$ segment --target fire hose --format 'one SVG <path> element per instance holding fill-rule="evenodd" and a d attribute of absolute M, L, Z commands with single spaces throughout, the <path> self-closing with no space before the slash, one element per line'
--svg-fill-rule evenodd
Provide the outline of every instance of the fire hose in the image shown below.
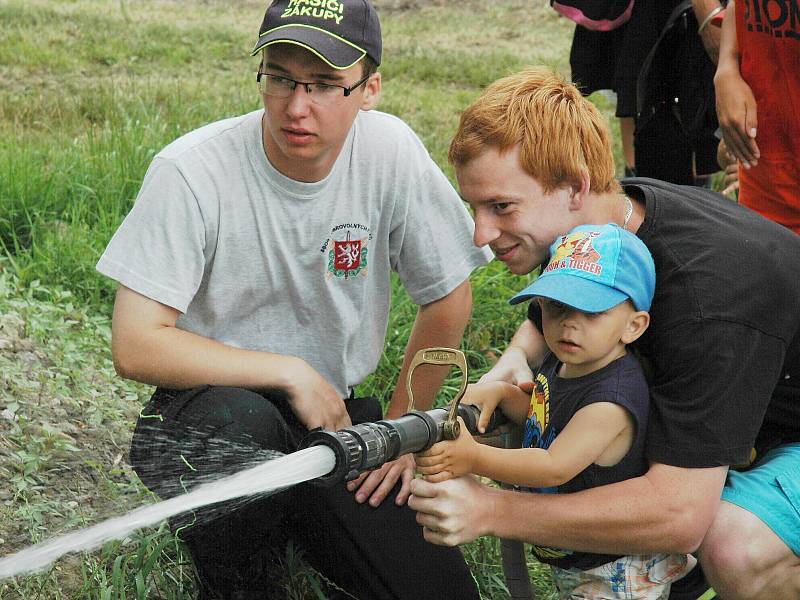
<path fill-rule="evenodd" d="M 460 424 L 456 417 L 461 417 L 470 433 L 479 434 L 477 427 L 480 408 L 459 403 L 466 390 L 467 380 L 467 369 L 466 358 L 461 351 L 448 348 L 427 348 L 419 351 L 411 361 L 406 384 L 409 400 L 408 413 L 398 418 L 354 425 L 334 432 L 319 429 L 311 431 L 301 442 L 300 449 L 320 445 L 326 446 L 334 452 L 337 464 L 331 472 L 314 481 L 322 485 L 329 485 L 354 479 L 362 472 L 376 468 L 405 454 L 425 451 L 439 441 L 456 439 L 460 431 Z M 414 410 L 414 401 L 411 383 L 414 370 L 423 364 L 459 366 L 463 374 L 461 386 L 454 400 L 446 407 L 423 411 Z M 503 415 L 498 411 L 492 418 L 486 431 L 490 431 L 498 426 Z"/>
<path fill-rule="evenodd" d="M 407 414 L 395 419 L 387 419 L 372 423 L 361 423 L 332 432 L 319 429 L 311 431 L 301 442 L 299 449 L 322 445 L 332 450 L 335 456 L 335 469 L 313 482 L 326 487 L 357 478 L 359 474 L 378 467 L 405 454 L 422 452 L 441 440 L 455 440 L 460 432 L 459 416 L 471 434 L 480 435 L 477 427 L 480 409 L 460 402 L 466 390 L 468 378 L 466 357 L 460 350 L 439 347 L 420 350 L 414 357 L 409 367 L 406 385 L 409 402 Z M 414 410 L 412 383 L 414 370 L 421 364 L 458 366 L 462 371 L 462 380 L 458 393 L 448 406 L 425 411 Z M 513 540 L 501 540 L 501 551 L 505 576 L 512 598 L 521 600 L 534 598 L 530 585 L 523 543 Z M 500 411 L 495 411 L 485 431 L 491 432 L 507 420 Z"/>

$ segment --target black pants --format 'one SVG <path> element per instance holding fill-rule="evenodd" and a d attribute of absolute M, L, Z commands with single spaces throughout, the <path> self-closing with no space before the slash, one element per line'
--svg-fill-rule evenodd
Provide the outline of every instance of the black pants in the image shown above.
<path fill-rule="evenodd" d="M 201 598 L 285 598 L 281 584 L 280 559 L 286 557 L 286 544 L 291 541 L 307 562 L 347 593 L 364 600 L 405 598 L 417 600 L 479 598 L 476 587 L 459 549 L 439 547 L 425 542 L 412 510 L 394 505 L 399 484 L 377 509 L 357 502 L 341 483 L 329 488 L 302 483 L 277 494 L 247 502 L 232 500 L 171 520 L 171 526 L 186 543 L 200 575 Z M 165 499 L 206 480 L 232 473 L 268 456 L 271 449 L 290 454 L 306 432 L 280 394 L 261 395 L 244 389 L 208 386 L 187 391 L 157 390 L 139 418 L 131 446 L 131 463 L 144 484 Z M 382 411 L 376 399 L 347 399 L 347 409 L 354 423 L 380 420 Z"/>
<path fill-rule="evenodd" d="M 657 179 L 681 185 L 694 185 L 705 186 L 705 178 L 719 170 L 716 160 L 716 150 L 718 143 L 711 129 L 691 141 L 682 130 L 680 124 L 669 109 L 665 108 L 648 118 L 646 126 L 642 127 L 638 123 L 634 139 L 636 176 Z"/>

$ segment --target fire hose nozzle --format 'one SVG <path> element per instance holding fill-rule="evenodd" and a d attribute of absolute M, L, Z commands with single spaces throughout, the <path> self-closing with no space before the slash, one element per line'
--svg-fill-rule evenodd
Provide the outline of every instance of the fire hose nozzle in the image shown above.
<path fill-rule="evenodd" d="M 354 479 L 362 472 L 376 468 L 405 454 L 424 451 L 442 439 L 454 439 L 458 436 L 460 425 L 456 417 L 461 416 L 468 430 L 474 434 L 478 434 L 477 427 L 480 410 L 475 406 L 459 404 L 466 388 L 467 370 L 465 356 L 459 351 L 446 348 L 430 348 L 417 353 L 409 370 L 408 378 L 409 398 L 409 412 L 399 418 L 355 425 L 333 432 L 313 430 L 300 442 L 300 449 L 321 445 L 329 447 L 335 454 L 335 467 L 331 472 L 313 481 L 324 486 Z M 410 382 L 414 369 L 421 363 L 436 364 L 454 364 L 462 368 L 464 379 L 460 392 L 448 407 L 433 409 L 425 412 L 413 410 L 413 396 L 410 390 Z M 502 413 L 495 411 L 487 431 L 499 426 Z"/>
<path fill-rule="evenodd" d="M 350 481 L 365 471 L 374 469 L 404 454 L 421 451 L 433 445 L 439 437 L 440 423 L 429 413 L 415 411 L 393 420 L 384 420 L 373 423 L 363 423 L 332 432 L 319 429 L 311 431 L 300 443 L 300 449 L 318 445 L 323 445 L 332 449 L 335 456 L 335 469 L 314 481 L 323 485 L 331 485 L 341 481 Z M 444 409 L 437 409 L 440 414 Z"/>
<path fill-rule="evenodd" d="M 422 452 L 441 440 L 446 439 L 443 429 L 450 412 L 450 406 L 424 412 L 414 411 L 396 419 L 379 421 L 375 423 L 363 423 L 332 432 L 319 429 L 311 431 L 301 442 L 299 449 L 322 445 L 331 449 L 335 456 L 335 467 L 331 472 L 314 480 L 315 484 L 327 486 L 354 479 L 363 472 L 374 469 L 405 454 Z M 474 435 L 478 434 L 477 425 L 481 410 L 475 406 L 461 404 L 456 415 L 462 418 L 468 431 Z M 505 417 L 499 410 L 492 415 L 487 431 L 491 431 L 505 422 Z"/>
<path fill-rule="evenodd" d="M 456 418 L 461 399 L 465 393 L 468 380 L 468 370 L 465 354 L 461 350 L 443 347 L 434 347 L 419 350 L 413 358 L 410 364 L 406 381 L 406 387 L 409 400 L 408 411 L 414 410 L 414 402 L 412 384 L 412 377 L 416 368 L 422 364 L 458 366 L 462 373 L 461 385 L 457 394 L 451 403 L 447 418 L 444 422 L 442 428 L 444 439 L 453 440 L 457 438 L 460 432 L 460 425 Z"/>

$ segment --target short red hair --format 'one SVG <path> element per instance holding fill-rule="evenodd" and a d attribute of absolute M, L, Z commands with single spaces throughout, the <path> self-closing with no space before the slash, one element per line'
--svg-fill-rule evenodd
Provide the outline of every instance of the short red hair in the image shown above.
<path fill-rule="evenodd" d="M 521 167 L 541 184 L 545 192 L 580 182 L 582 169 L 589 173 L 592 192 L 603 193 L 621 191 L 619 183 L 615 178 L 615 169 L 611 140 L 606 121 L 598 109 L 581 94 L 576 87 L 559 75 L 544 67 L 532 67 L 498 80 L 488 86 L 478 99 L 463 112 L 458 129 L 450 146 L 448 158 L 455 166 L 463 165 L 484 152 L 487 146 L 493 147 L 502 153 L 519 144 Z"/>

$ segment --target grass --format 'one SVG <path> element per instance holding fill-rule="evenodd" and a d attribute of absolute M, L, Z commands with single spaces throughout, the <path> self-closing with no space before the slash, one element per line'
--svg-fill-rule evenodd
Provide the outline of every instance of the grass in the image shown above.
<path fill-rule="evenodd" d="M 135 416 L 152 389 L 117 378 L 110 359 L 110 318 L 114 284 L 95 273 L 94 263 L 133 202 L 150 159 L 168 142 L 199 125 L 258 108 L 254 77 L 257 60 L 248 56 L 265 8 L 264 0 L 206 0 L 189 4 L 175 0 L 0 0 L 0 405 L 0 555 L 29 544 L 122 513 L 152 499 L 127 466 L 127 448 Z M 461 111 L 489 82 L 529 64 L 546 64 L 566 73 L 571 27 L 543 2 L 460 0 L 377 0 L 384 32 L 384 94 L 379 109 L 399 115 L 417 131 L 438 164 L 452 177 L 445 153 Z M 0 598 L 191 598 L 195 592 L 191 566 L 174 538 L 163 528 L 144 531 L 92 553 L 58 560 L 47 573 L 0 582 Z M 474 379 L 491 366 L 523 317 L 523 308 L 511 308 L 504 301 L 525 284 L 495 263 L 474 274 L 475 315 L 463 341 Z M 394 295 L 386 348 L 376 373 L 361 386 L 360 393 L 389 397 L 416 309 L 398 287 Z M 496 540 L 481 539 L 463 549 L 486 598 L 507 598 Z M 296 553 L 287 556 L 287 598 L 318 598 L 318 581 Z M 532 578 L 544 599 L 552 592 L 546 571 L 531 562 Z M 593 99 L 609 117 L 614 107 L 600 95 Z"/>

